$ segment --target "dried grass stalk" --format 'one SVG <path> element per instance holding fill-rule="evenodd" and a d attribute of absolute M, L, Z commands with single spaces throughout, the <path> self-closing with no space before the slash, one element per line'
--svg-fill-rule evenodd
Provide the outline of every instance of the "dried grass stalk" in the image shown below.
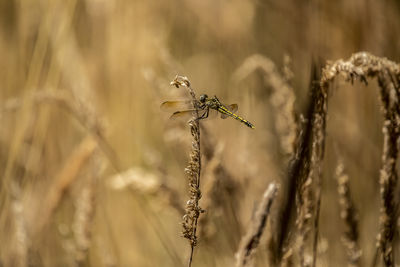
<path fill-rule="evenodd" d="M 263 197 L 258 207 L 254 218 L 246 234 L 242 239 L 240 243 L 238 251 L 236 254 L 236 266 L 239 267 L 252 266 L 252 256 L 255 252 L 258 246 L 263 232 L 266 225 L 267 221 L 273 201 L 275 198 L 277 193 L 278 187 L 275 183 L 271 183 L 265 192 L 264 191 Z"/>
<path fill-rule="evenodd" d="M 305 246 L 311 229 L 310 222 L 313 216 L 314 206 L 314 199 L 312 185 L 313 181 L 311 175 L 302 185 L 300 189 L 301 194 L 299 194 L 297 203 L 298 209 L 297 215 L 298 217 L 296 223 L 297 229 L 297 233 L 296 244 L 300 261 L 300 266 L 310 266 L 309 257 L 306 256 Z"/>
<path fill-rule="evenodd" d="M 96 198 L 95 185 L 87 185 L 82 189 L 78 198 L 76 202 L 76 208 L 73 225 L 73 229 L 75 240 L 75 260 L 78 266 L 82 266 L 86 262 L 87 258 L 88 251 L 91 245 L 91 237 L 92 233 L 91 229 L 95 213 L 95 206 Z M 96 179 L 95 177 L 90 179 Z"/>
<path fill-rule="evenodd" d="M 277 69 L 274 63 L 268 58 L 258 54 L 255 54 L 245 59 L 243 63 L 235 72 L 233 76 L 233 81 L 238 82 L 246 78 L 250 74 L 258 69 L 262 70 L 264 74 L 264 83 L 272 87 L 272 94 L 270 100 L 270 102 L 276 112 L 275 125 L 276 130 L 280 139 L 281 150 L 284 155 L 288 156 L 293 154 L 297 130 L 297 125 L 295 119 L 294 105 L 295 103 L 295 95 L 292 87 L 289 85 L 288 80 L 290 76 L 290 71 L 287 66 L 284 72 L 284 78 L 282 75 Z"/>
<path fill-rule="evenodd" d="M 94 109 L 86 106 L 77 100 L 70 92 L 62 90 L 52 91 L 45 91 L 41 90 L 26 97 L 31 101 L 33 106 L 38 106 L 45 103 L 48 104 L 55 104 L 59 107 L 61 107 L 67 111 L 90 133 L 96 138 L 103 151 L 107 156 L 114 168 L 118 171 L 121 169 L 120 166 L 119 161 L 113 149 L 107 141 L 106 136 L 104 122 L 98 114 L 94 112 Z M 13 99 L 8 99 L 0 110 L 0 119 L 9 113 L 14 112 L 23 107 L 24 103 L 24 99 L 18 98 L 11 98 Z"/>
<path fill-rule="evenodd" d="M 307 116 L 305 128 L 302 132 L 298 150 L 299 159 L 294 158 L 294 164 L 301 164 L 288 173 L 294 176 L 290 182 L 295 184 L 297 189 L 297 217 L 296 224 L 297 228 L 296 247 L 301 266 L 316 266 L 319 225 L 319 212 L 321 199 L 322 165 L 324 155 L 325 133 L 327 109 L 327 89 L 314 82 L 319 80 L 318 68 L 316 64 L 313 64 L 313 68 L 311 82 L 311 100 Z M 312 250 L 313 254 L 312 258 L 308 257 L 305 249 L 311 228 L 315 229 Z M 311 227 L 311 219 L 314 218 L 313 224 Z"/>
<path fill-rule="evenodd" d="M 102 160 L 97 149 L 91 159 L 90 165 L 87 176 L 76 200 L 76 210 L 72 227 L 75 239 L 75 261 L 78 266 L 84 266 L 88 261 L 88 252 L 91 246 L 92 240 L 92 229 L 96 210 L 97 188 L 97 184 L 104 169 L 103 166 Z"/>
<path fill-rule="evenodd" d="M 203 242 L 209 242 L 210 245 L 215 244 L 214 238 L 218 232 L 215 224 L 222 225 L 229 224 L 229 231 L 240 233 L 242 229 L 239 221 L 238 214 L 240 214 L 240 201 L 242 198 L 243 189 L 232 173 L 226 167 L 222 160 L 224 153 L 224 145 L 213 142 L 213 137 L 207 131 L 205 127 L 201 127 L 202 133 L 202 155 L 206 162 L 203 169 L 205 180 L 203 178 L 202 201 L 202 205 L 203 209 L 209 211 L 206 216 L 201 216 L 199 222 L 199 229 Z M 232 235 L 227 232 L 231 248 L 236 249 L 241 235 Z"/>
<path fill-rule="evenodd" d="M 184 207 L 180 204 L 180 200 L 178 192 L 174 189 L 170 187 L 166 184 L 160 181 L 161 173 L 155 172 L 147 171 L 140 167 L 132 167 L 126 171 L 116 174 L 109 178 L 110 185 L 113 189 L 118 190 L 129 188 L 136 192 L 146 195 L 154 196 L 165 202 L 175 209 L 180 215 L 185 213 Z"/>
<path fill-rule="evenodd" d="M 192 137 L 192 146 L 189 163 L 185 170 L 189 184 L 189 199 L 186 204 L 185 213 L 182 224 L 183 228 L 183 236 L 190 241 L 191 251 L 188 266 L 191 266 L 193 256 L 194 248 L 197 244 L 197 227 L 199 216 L 203 211 L 198 204 L 201 197 L 200 184 L 201 165 L 200 142 L 200 130 L 198 108 L 199 108 L 196 100 L 196 96 L 194 91 L 191 87 L 189 80 L 185 77 L 177 75 L 171 84 L 177 87 L 182 86 L 188 90 L 192 98 L 196 111 L 193 118 L 189 122 L 190 129 Z"/>
<path fill-rule="evenodd" d="M 345 225 L 345 229 L 342 238 L 342 242 L 346 250 L 348 263 L 348 266 L 351 267 L 361 266 L 360 263 L 362 252 L 359 245 L 358 213 L 357 212 L 351 197 L 351 194 L 349 184 L 349 176 L 346 174 L 343 162 L 340 159 L 336 168 L 336 179 L 338 184 L 338 188 L 340 211 L 340 216 L 343 221 Z"/>
<path fill-rule="evenodd" d="M 79 145 L 72 153 L 69 158 L 64 165 L 64 166 L 56 176 L 54 184 L 49 191 L 48 195 L 45 199 L 43 208 L 43 212 L 40 213 L 40 217 L 37 230 L 37 233 L 40 233 L 42 229 L 46 226 L 53 214 L 56 209 L 59 205 L 63 197 L 78 177 L 78 174 L 87 163 L 96 150 L 97 145 L 92 137 L 88 136 Z"/>
<path fill-rule="evenodd" d="M 400 133 L 399 128 L 400 114 L 398 110 L 399 108 L 398 87 L 396 93 L 392 82 L 391 82 L 387 71 L 384 71 L 378 75 L 378 80 L 381 91 L 381 99 L 383 106 L 384 121 L 383 132 L 384 138 L 382 160 L 382 168 L 380 174 L 381 198 L 382 204 L 381 209 L 380 224 L 381 228 L 378 238 L 379 245 L 385 266 L 394 266 L 394 262 L 393 243 L 396 229 L 397 213 L 397 205 L 395 202 L 395 189 L 397 185 L 398 177 L 396 169 L 396 164 L 398 156 L 398 145 Z"/>
<path fill-rule="evenodd" d="M 343 75 L 347 81 L 353 82 L 357 78 L 366 83 L 368 78 L 377 77 L 380 90 L 380 94 L 384 119 L 383 132 L 384 138 L 382 160 L 382 166 L 380 174 L 381 200 L 380 232 L 378 236 L 378 248 L 380 249 L 385 266 L 394 266 L 393 243 L 397 215 L 394 194 L 398 179 L 395 165 L 398 157 L 399 122 L 400 112 L 399 99 L 400 91 L 399 87 L 400 73 L 400 65 L 385 58 L 377 57 L 366 52 L 360 52 L 352 55 L 348 61 L 340 60 L 329 64 L 324 68 L 320 86 L 327 89 L 329 85 L 338 75 Z"/>
<path fill-rule="evenodd" d="M 313 226 L 314 227 L 313 250 L 312 266 L 315 267 L 317 258 L 318 239 L 319 231 L 319 218 L 321 201 L 322 181 L 322 166 L 324 154 L 325 138 L 325 133 L 327 110 L 327 92 L 320 88 L 318 95 L 319 101 L 321 101 L 321 105 L 317 105 L 317 109 L 314 115 L 313 128 L 313 137 L 310 172 L 309 177 L 314 177 L 316 189 L 315 187 L 315 210 Z"/>
<path fill-rule="evenodd" d="M 10 249 L 8 262 L 4 265 L 20 267 L 28 266 L 28 254 L 30 242 L 26 225 L 26 221 L 24 217 L 24 206 L 21 200 L 22 194 L 20 186 L 14 180 L 11 186 L 11 214 L 14 228 L 13 235 L 13 239 L 9 244 Z"/>
<path fill-rule="evenodd" d="M 296 187 L 297 180 L 303 166 L 307 166 L 304 163 L 305 155 L 308 139 L 307 134 L 302 137 L 306 140 L 298 140 L 298 128 L 295 117 L 294 104 L 295 106 L 295 95 L 293 89 L 289 84 L 292 74 L 288 67 L 289 63 L 289 58 L 285 58 L 285 67 L 282 75 L 271 60 L 261 55 L 255 54 L 245 59 L 243 63 L 235 72 L 233 76 L 233 81 L 238 82 L 244 79 L 250 74 L 259 69 L 263 71 L 264 84 L 272 88 L 272 93 L 270 99 L 270 103 L 275 111 L 275 130 L 280 142 L 280 150 L 284 160 L 284 165 L 288 164 L 288 174 L 282 185 L 282 190 L 284 191 L 281 195 L 282 200 L 278 209 L 278 216 L 274 229 L 274 236 L 270 241 L 269 249 L 271 250 L 271 259 L 272 264 L 276 265 L 281 261 L 283 254 L 284 246 L 287 245 L 289 230 L 292 223 L 292 215 L 294 212 L 294 207 Z M 289 164 L 286 160 L 290 157 Z"/>
<path fill-rule="evenodd" d="M 270 242 L 271 260 L 274 265 L 282 264 L 280 265 L 285 266 L 292 260 L 294 250 L 289 242 L 290 230 L 293 224 L 293 219 L 296 206 L 299 202 L 298 185 L 306 173 L 308 173 L 309 163 L 309 148 L 311 140 L 311 120 L 307 120 L 307 123 L 302 125 L 295 154 L 293 154 L 289 162 L 286 178 L 284 183 L 282 200 L 278 209 L 276 229 L 275 230 L 275 238 Z M 309 114 L 313 111 L 310 108 Z M 309 105 L 312 107 L 313 103 Z"/>

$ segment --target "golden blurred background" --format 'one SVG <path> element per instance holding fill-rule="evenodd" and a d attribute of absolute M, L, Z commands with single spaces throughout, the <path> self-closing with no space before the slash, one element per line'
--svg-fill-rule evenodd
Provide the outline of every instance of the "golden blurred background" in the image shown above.
<path fill-rule="evenodd" d="M 197 94 L 217 95 L 223 103 L 239 103 L 239 114 L 257 126 L 254 131 L 235 121 L 215 119 L 202 122 L 211 151 L 223 167 L 225 180 L 212 181 L 206 155 L 202 175 L 204 220 L 192 266 L 233 266 L 239 242 L 265 189 L 271 181 L 282 181 L 287 165 L 287 156 L 282 149 L 279 122 L 280 110 L 274 97 L 283 83 L 296 98 L 284 98 L 293 106 L 298 119 L 308 103 L 311 62 L 348 58 L 354 52 L 365 51 L 400 62 L 400 3 L 396 1 L 333 1 L 179 0 L 175 1 L 135 0 L 40 0 L 32 1 L 0 0 L 0 168 L 1 172 L 0 201 L 0 266 L 186 266 L 190 248 L 188 241 L 181 237 L 181 218 L 187 195 L 187 183 L 184 172 L 190 148 L 190 132 L 185 124 L 168 121 L 169 114 L 160 110 L 160 104 L 166 100 L 187 98 L 186 91 L 169 85 L 176 74 L 187 76 Z M 342 224 L 339 214 L 337 186 L 334 176 L 339 150 L 348 173 L 355 204 L 359 210 L 360 240 L 365 264 L 373 260 L 378 229 L 379 193 L 378 181 L 382 141 L 382 122 L 376 83 L 347 85 L 339 80 L 332 89 L 329 107 L 323 183 L 318 266 L 343 266 L 347 259 L 340 238 Z M 256 256 L 256 266 L 266 266 L 271 228 L 267 226 Z M 263 66 L 271 69 L 281 80 L 265 73 Z"/>

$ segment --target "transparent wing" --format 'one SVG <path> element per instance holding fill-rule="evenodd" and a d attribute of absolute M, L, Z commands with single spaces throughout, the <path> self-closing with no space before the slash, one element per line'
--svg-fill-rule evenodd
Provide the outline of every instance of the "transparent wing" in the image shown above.
<path fill-rule="evenodd" d="M 238 108 L 238 104 L 232 104 L 227 107 L 230 108 L 231 112 L 237 112 Z"/>
<path fill-rule="evenodd" d="M 193 102 L 192 100 L 178 100 L 176 101 L 166 101 L 161 104 L 160 108 L 165 111 L 169 111 L 186 110 L 190 110 L 194 109 Z"/>
<path fill-rule="evenodd" d="M 177 111 L 172 114 L 170 118 L 170 119 L 175 120 L 179 120 L 184 119 L 188 120 L 195 116 L 196 109 L 189 109 L 189 110 Z M 204 110 L 199 110 L 199 117 L 203 119 L 211 119 L 216 117 L 218 113 L 216 110 L 214 110 L 210 109 L 207 117 L 205 117 L 207 112 L 205 108 Z"/>
<path fill-rule="evenodd" d="M 238 110 L 238 105 L 236 104 L 230 104 L 232 105 L 224 106 L 224 107 L 231 112 L 234 113 Z M 226 119 L 228 116 L 228 115 L 221 113 L 221 117 L 222 119 Z"/>
<path fill-rule="evenodd" d="M 191 110 L 177 111 L 172 114 L 170 118 L 171 119 L 175 120 L 180 119 L 189 119 L 195 115 L 196 110 L 192 109 Z"/>

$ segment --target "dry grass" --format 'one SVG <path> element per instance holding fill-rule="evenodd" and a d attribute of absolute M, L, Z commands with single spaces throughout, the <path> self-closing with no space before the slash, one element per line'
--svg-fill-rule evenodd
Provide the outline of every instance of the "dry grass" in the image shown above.
<path fill-rule="evenodd" d="M 30 1 L 0 0 L 0 239 L 0 266 L 187 266 L 346 266 L 397 266 L 400 262 L 398 219 L 399 210 L 398 157 L 400 113 L 399 21 L 400 9 L 397 1 L 374 2 L 356 1 L 225 1 L 130 1 L 80 0 Z M 174 99 L 195 99 L 203 93 L 217 96 L 224 104 L 238 103 L 240 115 L 258 126 L 253 132 L 231 119 L 171 122 L 159 107 L 162 101 Z M 179 89 L 171 87 L 169 82 L 179 72 L 191 78 L 177 76 L 173 82 Z M 326 58 L 334 61 L 314 63 L 314 58 Z M 341 153 L 338 164 L 335 148 Z"/>
<path fill-rule="evenodd" d="M 258 206 L 254 219 L 251 224 L 248 228 L 246 235 L 242 239 L 238 251 L 236 254 L 237 261 L 236 266 L 240 267 L 243 266 L 252 266 L 252 254 L 255 253 L 260 242 L 261 237 L 267 222 L 268 217 L 270 213 L 271 207 L 278 190 L 277 184 L 271 183 L 263 195 L 263 197 Z"/>
<path fill-rule="evenodd" d="M 252 55 L 246 59 L 233 75 L 233 80 L 237 83 L 245 79 L 250 74 L 260 69 L 262 70 L 263 74 L 264 83 L 272 87 L 272 92 L 269 100 L 274 111 L 275 116 L 274 120 L 277 136 L 280 140 L 280 144 L 281 152 L 286 158 L 293 153 L 297 130 L 294 107 L 295 103 L 295 97 L 293 89 L 289 84 L 290 70 L 287 64 L 283 73 L 280 73 L 273 62 L 269 59 L 261 55 Z"/>
<path fill-rule="evenodd" d="M 377 57 L 365 52 L 361 52 L 353 55 L 348 61 L 340 60 L 328 65 L 324 70 L 321 82 L 321 88 L 327 88 L 332 80 L 338 75 L 344 75 L 348 82 L 352 82 L 357 78 L 366 83 L 369 78 L 377 77 L 380 90 L 380 95 L 384 119 L 383 128 L 384 141 L 383 145 L 382 164 L 380 179 L 381 206 L 380 227 L 380 232 L 378 238 L 379 249 L 385 266 L 394 266 L 394 250 L 393 243 L 397 218 L 397 213 L 394 194 L 397 183 L 396 161 L 398 156 L 397 149 L 399 134 L 398 124 L 400 115 L 399 110 L 399 86 L 400 65 L 383 58 Z"/>
<path fill-rule="evenodd" d="M 76 180 L 79 176 L 78 175 L 82 168 L 86 166 L 91 157 L 94 153 L 96 148 L 96 144 L 92 138 L 89 137 L 83 141 L 72 154 L 69 160 L 66 161 L 65 167 L 61 169 L 60 173 L 56 176 L 54 184 L 51 188 L 47 197 L 44 203 L 48 204 L 48 207 L 43 207 L 44 211 L 42 211 L 40 219 L 41 221 L 38 225 L 38 232 L 42 231 L 43 229 L 48 223 L 54 212 L 57 208 L 70 187 Z"/>
<path fill-rule="evenodd" d="M 185 170 L 188 180 L 189 199 L 186 204 L 185 211 L 182 224 L 183 228 L 183 236 L 190 240 L 191 251 L 188 263 L 189 267 L 191 266 L 193 258 L 194 248 L 197 244 L 197 234 L 198 220 L 200 215 L 203 211 L 198 204 L 201 197 L 200 185 L 201 165 L 200 138 L 200 131 L 199 108 L 196 101 L 197 99 L 194 91 L 191 86 L 190 82 L 186 77 L 180 76 L 176 76 L 174 80 L 170 83 L 178 88 L 181 86 L 186 88 L 191 96 L 193 101 L 193 104 L 196 110 L 195 116 L 189 120 L 189 124 L 192 137 L 192 150 L 191 148 L 189 163 Z"/>
<path fill-rule="evenodd" d="M 338 189 L 340 210 L 340 216 L 343 221 L 345 225 L 345 229 L 342 238 L 343 245 L 345 246 L 348 259 L 348 266 L 362 266 L 360 260 L 362 253 L 359 243 L 359 236 L 358 215 L 352 199 L 349 182 L 349 177 L 346 173 L 342 160 L 339 160 L 335 173 L 338 185 Z"/>

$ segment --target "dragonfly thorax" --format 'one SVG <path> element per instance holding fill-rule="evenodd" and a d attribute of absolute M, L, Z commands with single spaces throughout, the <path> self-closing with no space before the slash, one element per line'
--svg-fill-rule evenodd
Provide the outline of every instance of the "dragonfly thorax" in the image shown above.
<path fill-rule="evenodd" d="M 199 99 L 201 103 L 205 103 L 208 98 L 209 97 L 205 94 L 200 95 L 200 98 Z"/>

